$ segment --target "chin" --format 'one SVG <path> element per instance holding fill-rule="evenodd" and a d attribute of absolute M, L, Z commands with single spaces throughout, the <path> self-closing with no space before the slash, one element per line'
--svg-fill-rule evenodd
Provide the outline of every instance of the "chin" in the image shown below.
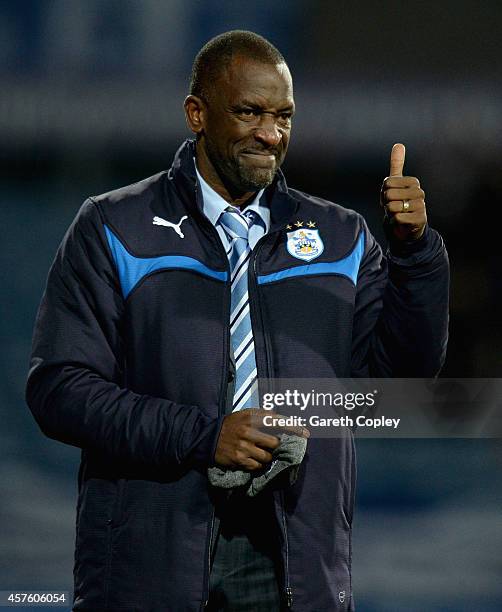
<path fill-rule="evenodd" d="M 274 179 L 276 169 L 252 169 L 240 167 L 239 177 L 242 187 L 248 190 L 257 190 L 265 188 L 271 184 Z"/>

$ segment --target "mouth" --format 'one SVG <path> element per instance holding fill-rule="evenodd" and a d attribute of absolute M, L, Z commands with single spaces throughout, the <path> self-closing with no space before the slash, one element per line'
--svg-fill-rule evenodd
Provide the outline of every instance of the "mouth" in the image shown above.
<path fill-rule="evenodd" d="M 252 161 L 259 165 L 264 165 L 268 166 L 276 163 L 276 154 L 272 153 L 268 151 L 255 151 L 247 150 L 240 153 L 240 155 L 251 161 Z"/>

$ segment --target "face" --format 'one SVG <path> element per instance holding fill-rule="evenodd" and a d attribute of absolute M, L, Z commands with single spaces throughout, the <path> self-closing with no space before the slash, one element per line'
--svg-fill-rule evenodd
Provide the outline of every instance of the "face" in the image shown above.
<path fill-rule="evenodd" d="M 202 115 L 199 143 L 216 174 L 213 180 L 220 180 L 229 192 L 240 193 L 255 191 L 265 187 L 271 183 L 277 170 L 284 160 L 289 142 L 294 105 L 292 81 L 289 70 L 285 64 L 271 65 L 238 56 L 220 76 L 214 87 L 211 97 L 205 104 L 205 111 Z"/>

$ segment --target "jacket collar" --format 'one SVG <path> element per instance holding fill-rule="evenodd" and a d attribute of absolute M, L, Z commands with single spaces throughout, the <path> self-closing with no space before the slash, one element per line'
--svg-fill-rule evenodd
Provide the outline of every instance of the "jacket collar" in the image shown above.
<path fill-rule="evenodd" d="M 198 186 L 194 162 L 195 152 L 195 140 L 188 138 L 179 148 L 175 155 L 170 172 L 184 200 L 192 210 L 202 211 L 202 197 Z M 279 229 L 287 223 L 298 207 L 298 203 L 289 193 L 285 178 L 282 172 L 279 168 L 273 182 L 265 191 L 265 198 L 271 212 L 271 219 L 270 232 Z"/>

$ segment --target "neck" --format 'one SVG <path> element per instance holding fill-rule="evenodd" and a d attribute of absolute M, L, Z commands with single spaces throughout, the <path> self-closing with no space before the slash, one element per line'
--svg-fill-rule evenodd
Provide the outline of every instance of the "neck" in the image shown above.
<path fill-rule="evenodd" d="M 200 138 L 196 144 L 196 158 L 198 171 L 211 188 L 225 200 L 236 207 L 243 208 L 251 201 L 257 192 L 251 191 L 244 192 L 234 189 L 229 185 L 224 183 L 209 158 Z"/>

